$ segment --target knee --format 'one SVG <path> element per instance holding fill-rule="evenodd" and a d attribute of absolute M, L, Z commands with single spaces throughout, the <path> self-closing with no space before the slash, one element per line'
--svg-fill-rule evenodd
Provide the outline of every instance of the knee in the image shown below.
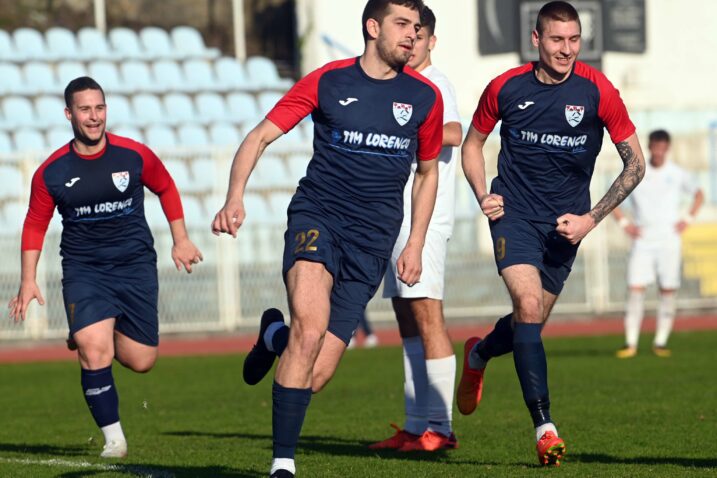
<path fill-rule="evenodd" d="M 137 373 L 146 373 L 150 371 L 154 366 L 156 362 L 157 354 L 138 357 L 130 357 L 130 358 L 118 356 L 116 357 L 119 362 L 124 366 L 129 369 Z"/>
<path fill-rule="evenodd" d="M 314 371 L 312 378 L 312 393 L 318 393 L 323 390 L 325 386 L 329 383 L 333 375 L 324 371 Z"/>
<path fill-rule="evenodd" d="M 516 320 L 525 323 L 541 323 L 543 320 L 543 303 L 542 298 L 534 295 L 527 295 L 517 298 L 514 303 L 517 314 Z"/>
<path fill-rule="evenodd" d="M 325 333 L 323 331 L 313 328 L 307 328 L 297 327 L 298 330 L 294 329 L 294 325 L 292 322 L 291 330 L 292 334 L 289 342 L 288 347 L 298 354 L 303 357 L 316 357 L 321 347 Z"/>
<path fill-rule="evenodd" d="M 96 370 L 111 365 L 114 353 L 113 347 L 110 345 L 103 345 L 92 343 L 86 343 L 78 342 L 77 344 L 80 361 L 83 367 L 90 370 Z"/>

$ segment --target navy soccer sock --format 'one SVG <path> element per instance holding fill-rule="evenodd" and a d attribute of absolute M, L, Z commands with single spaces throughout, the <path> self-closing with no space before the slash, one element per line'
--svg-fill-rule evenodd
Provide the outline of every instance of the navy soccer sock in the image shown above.
<path fill-rule="evenodd" d="M 513 354 L 516 371 L 518 375 L 522 390 L 525 403 L 529 410 L 535 427 L 551 422 L 549 396 L 547 378 L 547 362 L 541 336 L 542 324 L 534 324 L 516 323 L 514 330 Z"/>
<path fill-rule="evenodd" d="M 285 325 L 276 330 L 273 334 L 271 338 L 271 343 L 273 351 L 275 352 L 277 356 L 281 356 L 283 352 L 286 348 L 288 343 L 290 328 Z"/>
<path fill-rule="evenodd" d="M 112 365 L 108 367 L 96 370 L 81 369 L 81 384 L 86 402 L 97 425 L 101 428 L 119 421 L 119 405 L 118 396 L 112 374 Z"/>
<path fill-rule="evenodd" d="M 476 350 L 481 359 L 486 362 L 490 359 L 496 357 L 509 353 L 513 351 L 513 340 L 512 313 L 499 319 L 496 323 L 493 330 L 479 343 Z"/>
<path fill-rule="evenodd" d="M 273 458 L 286 458 L 293 459 L 306 412 L 312 396 L 312 388 L 302 389 L 286 388 L 274 381 L 273 386 Z"/>

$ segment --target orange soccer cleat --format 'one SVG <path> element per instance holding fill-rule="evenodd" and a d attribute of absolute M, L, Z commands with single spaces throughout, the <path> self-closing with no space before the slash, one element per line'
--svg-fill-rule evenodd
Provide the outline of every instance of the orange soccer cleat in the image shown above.
<path fill-rule="evenodd" d="M 451 433 L 449 437 L 430 430 L 426 430 L 418 439 L 405 443 L 398 451 L 402 452 L 415 451 L 435 451 L 443 449 L 455 449 L 459 447 L 454 433 Z"/>
<path fill-rule="evenodd" d="M 464 350 L 463 369 L 460 382 L 457 390 L 456 399 L 458 408 L 461 414 L 466 415 L 473 413 L 481 400 L 485 368 L 478 370 L 470 368 L 469 363 L 469 354 L 476 343 L 480 342 L 481 338 L 477 337 L 471 337 L 466 342 L 464 346 Z"/>
<path fill-rule="evenodd" d="M 552 431 L 547 431 L 541 437 L 536 446 L 539 462 L 542 466 L 559 466 L 562 458 L 566 451 L 565 442 Z"/>
<path fill-rule="evenodd" d="M 394 435 L 387 439 L 369 445 L 369 449 L 375 450 L 388 449 L 398 450 L 408 443 L 418 440 L 422 435 L 415 435 L 399 428 L 396 424 L 390 424 L 397 431 Z"/>

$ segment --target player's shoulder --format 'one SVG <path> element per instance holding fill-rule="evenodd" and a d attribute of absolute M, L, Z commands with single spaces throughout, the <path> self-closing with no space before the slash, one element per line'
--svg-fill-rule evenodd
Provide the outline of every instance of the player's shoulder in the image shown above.
<path fill-rule="evenodd" d="M 524 77 L 527 75 L 531 75 L 534 69 L 534 63 L 525 63 L 525 64 L 512 68 L 493 78 L 487 87 L 496 93 L 500 92 L 505 85 L 511 80 Z"/>
<path fill-rule="evenodd" d="M 36 173 L 41 174 L 52 164 L 57 162 L 63 158 L 68 156 L 71 152 L 70 141 L 53 152 L 37 169 Z"/>
<path fill-rule="evenodd" d="M 400 74 L 409 81 L 417 85 L 419 91 L 432 92 L 437 97 L 442 97 L 440 90 L 436 84 L 427 77 L 407 65 L 405 65 Z"/>
<path fill-rule="evenodd" d="M 580 61 L 576 61 L 574 67 L 574 75 L 586 79 L 592 83 L 602 92 L 606 90 L 612 91 L 616 89 L 611 82 L 603 72 L 592 66 Z"/>
<path fill-rule="evenodd" d="M 149 153 L 152 153 L 151 149 L 145 144 L 131 138 L 117 135 L 107 132 L 106 134 L 107 140 L 110 145 L 122 148 L 131 150 L 143 156 Z"/>
<path fill-rule="evenodd" d="M 306 76 L 314 75 L 318 75 L 320 76 L 328 72 L 337 70 L 341 70 L 353 67 L 357 60 L 357 57 L 349 58 L 331 61 L 318 68 L 317 68 Z"/>

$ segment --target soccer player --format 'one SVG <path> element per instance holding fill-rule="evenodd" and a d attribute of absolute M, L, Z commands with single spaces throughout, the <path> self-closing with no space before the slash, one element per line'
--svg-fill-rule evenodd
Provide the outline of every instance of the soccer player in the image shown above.
<path fill-rule="evenodd" d="M 602 73 L 577 60 L 581 44 L 581 26 L 577 11 L 567 2 L 557 1 L 545 4 L 539 12 L 532 40 L 539 53 L 539 60 L 510 70 L 491 81 L 482 95 L 462 148 L 463 169 L 483 212 L 489 219 L 497 268 L 505 283 L 513 303 L 513 312 L 500 319 L 485 339 L 473 337 L 466 342 L 463 370 L 457 393 L 458 410 L 465 415 L 472 413 L 480 401 L 486 365 L 491 358 L 512 352 L 525 403 L 531 415 L 535 429 L 539 462 L 544 465 L 558 465 L 565 451 L 565 443 L 559 436 L 550 414 L 546 358 L 541 337 L 541 330 L 567 279 L 581 240 L 632 191 L 644 176 L 644 160 L 635 130 L 617 90 Z M 590 209 L 589 184 L 606 127 L 624 164 L 623 170 L 600 201 Z M 501 147 L 498 159 L 498 176 L 493 180 L 490 193 L 486 191 L 483 146 L 499 119 L 503 121 L 500 129 Z"/>
<path fill-rule="evenodd" d="M 426 451 L 458 447 L 452 428 L 452 410 L 456 365 L 453 348 L 445 327 L 442 306 L 447 243 L 451 235 L 454 221 L 456 164 L 457 148 L 463 139 L 454 89 L 445 75 L 432 65 L 431 52 L 436 46 L 435 26 L 436 17 L 427 6 L 421 13 L 421 27 L 408 65 L 428 78 L 440 89 L 444 102 L 443 131 L 443 145 L 439 159 L 439 180 L 437 198 L 423 250 L 422 260 L 423 270 L 420 282 L 410 287 L 398 279 L 397 262 L 410 234 L 411 188 L 407 187 L 404 192 L 404 220 L 385 275 L 383 297 L 391 298 L 403 343 L 405 421 L 403 429 L 398 429 L 393 436 L 383 441 L 369 445 L 373 449 L 397 449 L 401 451 L 421 450 Z"/>
<path fill-rule="evenodd" d="M 22 266 L 20 291 L 10 302 L 10 317 L 17 321 L 25 319 L 29 304 L 34 299 L 44 306 L 44 300 L 36 281 L 36 271 L 46 231 L 56 207 L 62 216 L 63 226 L 60 248 L 63 272 L 63 295 L 72 346 L 77 348 L 83 394 L 92 415 L 106 441 L 100 457 L 123 457 L 127 455 L 127 442 L 120 423 L 118 395 L 112 373 L 112 359 L 138 373 L 148 372 L 156 362 L 158 341 L 158 287 L 156 259 L 152 236 L 144 216 L 144 186 L 159 196 L 173 236 L 172 258 L 178 270 L 183 266 L 188 273 L 203 257 L 190 240 L 185 227 L 180 197 L 172 179 L 156 155 L 146 145 L 105 132 L 107 110 L 104 93 L 99 84 L 89 77 L 81 77 L 71 81 L 65 89 L 66 115 L 73 128 L 74 139 L 57 150 L 38 168 L 33 177 L 29 207 L 22 233 Z"/>
<path fill-rule="evenodd" d="M 311 394 L 320 390 L 332 376 L 368 302 L 380 284 L 403 218 L 403 192 L 415 156 L 419 161 L 413 184 L 411 235 L 397 264 L 401 280 L 410 285 L 418 283 L 421 273 L 421 252 L 436 196 L 438 178 L 437 159 L 441 149 L 443 106 L 439 90 L 421 75 L 404 66 L 411 55 L 420 23 L 421 0 L 368 0 L 362 16 L 365 51 L 360 57 L 328 63 L 297 82 L 260 124 L 245 137 L 234 159 L 226 202 L 212 223 L 213 232 L 235 235 L 247 212 L 241 202 L 248 178 L 263 149 L 310 113 L 314 122 L 314 154 L 290 204 L 283 259 L 283 273 L 291 316 L 291 328 L 287 327 L 276 308 L 264 312 L 257 342 L 244 363 L 244 380 L 252 385 L 267 375 L 277 354 L 280 358 L 273 386 L 273 459 L 270 475 L 277 477 L 295 476 L 294 453 Z"/>
<path fill-rule="evenodd" d="M 681 235 L 691 224 L 702 205 L 704 197 L 693 177 L 675 163 L 667 160 L 670 144 L 670 136 L 665 130 L 657 130 L 650 133 L 648 147 L 650 155 L 644 179 L 629 198 L 633 211 L 634 224 L 618 207 L 613 212 L 619 224 L 633 240 L 628 267 L 628 285 L 629 291 L 624 322 L 626 346 L 616 352 L 617 358 L 630 358 L 636 355 L 641 324 L 643 317 L 645 288 L 657 278 L 659 285 L 659 301 L 653 351 L 659 357 L 670 357 L 671 351 L 666 347 L 675 317 L 675 293 L 679 289 L 681 276 Z M 684 195 L 692 195 L 692 203 L 686 215 L 680 215 L 680 204 Z"/>

